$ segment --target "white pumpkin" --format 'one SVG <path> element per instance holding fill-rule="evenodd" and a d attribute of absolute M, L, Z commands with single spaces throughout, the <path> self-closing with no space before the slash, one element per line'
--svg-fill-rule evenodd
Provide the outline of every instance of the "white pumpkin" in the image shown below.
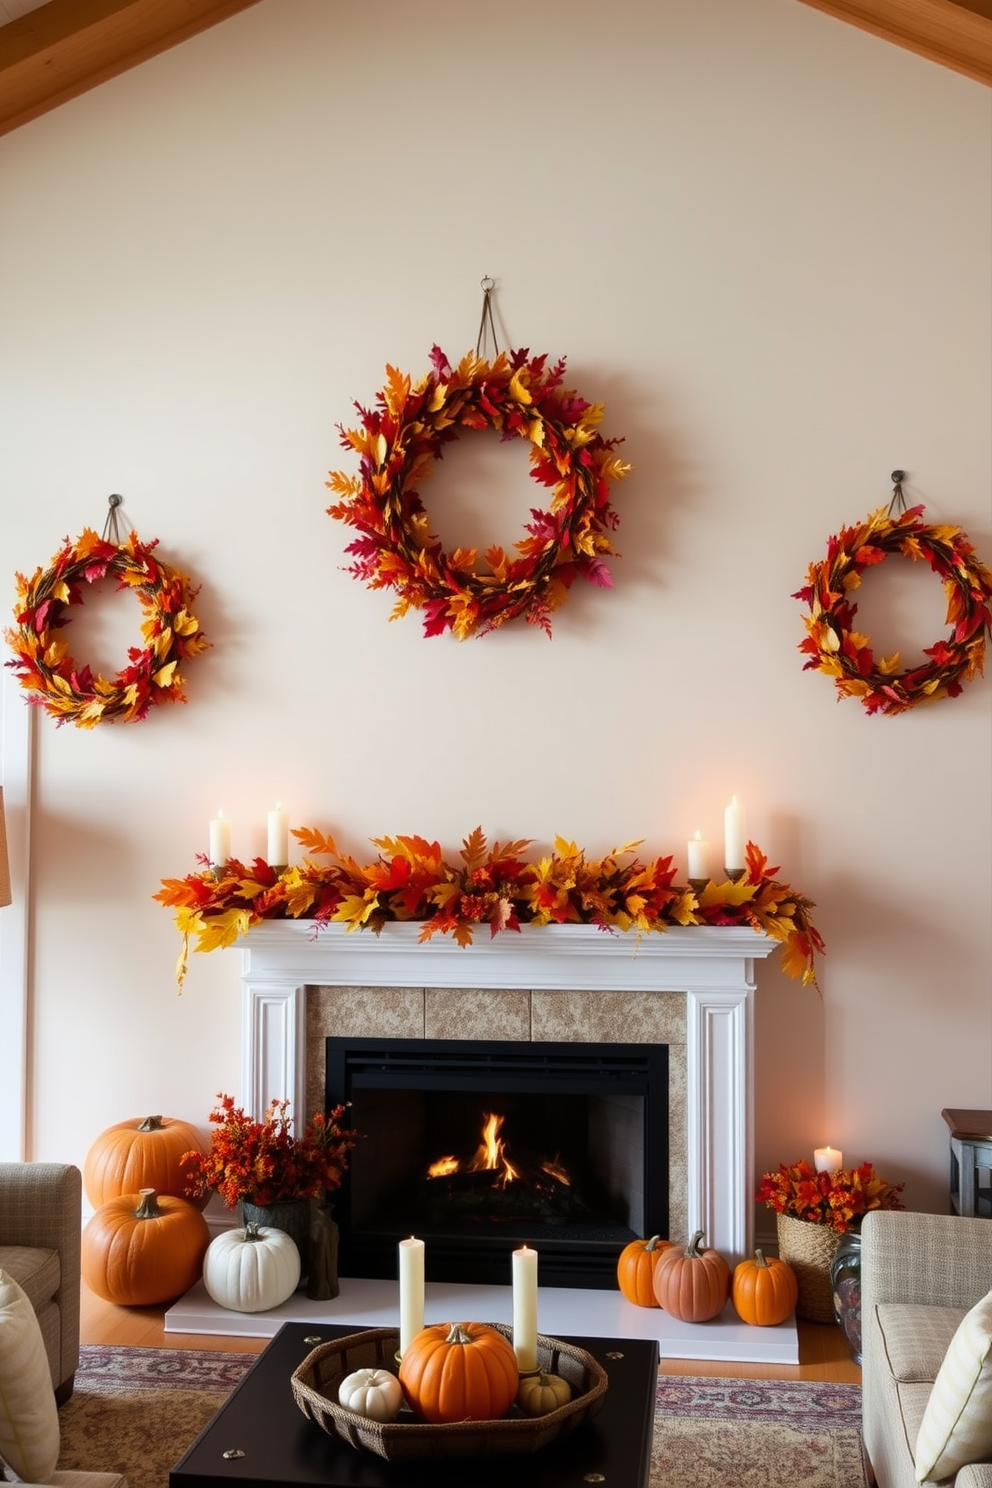
<path fill-rule="evenodd" d="M 380 1422 L 392 1422 L 397 1415 L 403 1402 L 403 1392 L 398 1378 L 388 1371 L 376 1368 L 362 1368 L 346 1376 L 339 1387 L 338 1396 L 339 1404 L 357 1413 Z"/>
<path fill-rule="evenodd" d="M 516 1400 L 517 1405 L 525 1415 L 532 1417 L 543 1416 L 568 1403 L 571 1398 L 571 1388 L 568 1382 L 560 1376 L 542 1371 L 538 1374 L 526 1375 L 521 1379 Z"/>
<path fill-rule="evenodd" d="M 292 1295 L 300 1279 L 301 1269 L 299 1252 L 293 1239 L 282 1230 L 251 1225 L 219 1234 L 208 1246 L 203 1265 L 204 1286 L 211 1298 L 220 1305 L 230 1310 L 247 1313 L 265 1311 L 279 1305 Z"/>

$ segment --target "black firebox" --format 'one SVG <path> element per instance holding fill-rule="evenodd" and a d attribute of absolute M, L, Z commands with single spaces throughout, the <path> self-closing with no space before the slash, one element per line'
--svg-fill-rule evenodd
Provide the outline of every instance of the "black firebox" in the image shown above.
<path fill-rule="evenodd" d="M 398 1240 L 412 1234 L 424 1239 L 427 1280 L 509 1285 L 512 1250 L 525 1243 L 539 1250 L 541 1286 L 612 1288 L 620 1249 L 637 1235 L 668 1233 L 668 1046 L 502 1041 L 330 1038 L 326 1039 L 326 1103 L 349 1102 L 348 1123 L 362 1133 L 333 1209 L 340 1228 L 340 1271 L 345 1276 L 396 1278 Z"/>

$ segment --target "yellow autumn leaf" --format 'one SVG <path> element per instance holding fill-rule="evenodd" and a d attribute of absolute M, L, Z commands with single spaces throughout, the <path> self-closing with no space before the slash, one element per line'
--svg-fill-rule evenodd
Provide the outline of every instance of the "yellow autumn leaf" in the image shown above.
<path fill-rule="evenodd" d="M 697 901 L 694 891 L 690 889 L 682 892 L 670 904 L 668 912 L 677 924 L 685 926 L 697 923 L 695 912 Z M 656 929 L 664 929 L 664 923 L 656 924 Z"/>
<path fill-rule="evenodd" d="M 332 916 L 333 920 L 348 923 L 348 934 L 366 924 L 378 905 L 378 895 L 373 895 L 367 899 L 362 895 L 345 895 Z"/>
<path fill-rule="evenodd" d="M 757 886 L 742 879 L 735 883 L 728 881 L 708 883 L 698 896 L 698 902 L 701 908 L 705 909 L 723 905 L 738 906 L 747 902 L 754 897 Z"/>
<path fill-rule="evenodd" d="M 297 881 L 287 886 L 285 893 L 287 912 L 294 918 L 299 918 L 305 915 L 312 905 L 315 898 L 315 889 L 299 875 Z"/>
<path fill-rule="evenodd" d="M 68 641 L 61 639 L 52 641 L 45 650 L 43 658 L 45 666 L 53 670 L 58 667 L 68 653 Z"/>
<path fill-rule="evenodd" d="M 152 680 L 155 685 L 163 689 L 167 689 L 173 686 L 175 672 L 178 665 L 178 661 L 174 660 L 159 669 L 152 676 Z"/>
<path fill-rule="evenodd" d="M 532 404 L 533 400 L 527 384 L 527 375 L 524 368 L 518 368 L 511 379 L 508 391 L 510 398 L 517 402 L 526 406 Z"/>
<path fill-rule="evenodd" d="M 186 609 L 182 607 L 175 617 L 173 623 L 173 629 L 177 635 L 187 636 L 195 632 L 198 628 L 198 622 L 195 616 L 191 615 Z"/>
<path fill-rule="evenodd" d="M 242 908 L 232 908 L 211 916 L 209 920 L 201 921 L 196 948 L 196 952 L 207 952 L 214 949 L 230 947 L 242 935 L 247 933 L 252 922 L 252 916 L 249 910 Z"/>
<path fill-rule="evenodd" d="M 383 399 L 391 415 L 398 417 L 409 396 L 411 384 L 410 377 L 401 373 L 397 368 L 387 364 L 386 370 L 387 379 L 383 392 Z"/>
<path fill-rule="evenodd" d="M 102 540 L 94 530 L 85 527 L 75 546 L 76 556 L 80 559 L 85 559 L 95 552 L 101 544 Z"/>
<path fill-rule="evenodd" d="M 554 850 L 560 857 L 567 858 L 574 858 L 582 855 L 576 843 L 572 842 L 568 842 L 560 836 L 556 836 L 554 840 Z"/>

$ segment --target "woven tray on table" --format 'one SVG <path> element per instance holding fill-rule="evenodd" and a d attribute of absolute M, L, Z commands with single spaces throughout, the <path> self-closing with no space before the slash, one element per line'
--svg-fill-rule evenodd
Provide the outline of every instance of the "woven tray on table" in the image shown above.
<path fill-rule="evenodd" d="M 339 1386 L 345 1377 L 359 1368 L 377 1368 L 395 1372 L 399 1335 L 397 1329 L 370 1329 L 316 1347 L 293 1373 L 291 1382 L 295 1401 L 305 1415 L 332 1436 L 389 1460 L 534 1452 L 581 1425 L 601 1408 L 607 1387 L 607 1372 L 585 1351 L 549 1337 L 537 1336 L 539 1368 L 565 1378 L 573 1389 L 572 1400 L 546 1415 L 534 1418 L 524 1416 L 515 1405 L 499 1420 L 433 1424 L 419 1421 L 405 1405 L 394 1423 L 380 1423 L 337 1404 Z M 509 1339 L 513 1331 L 503 1324 L 490 1325 Z"/>

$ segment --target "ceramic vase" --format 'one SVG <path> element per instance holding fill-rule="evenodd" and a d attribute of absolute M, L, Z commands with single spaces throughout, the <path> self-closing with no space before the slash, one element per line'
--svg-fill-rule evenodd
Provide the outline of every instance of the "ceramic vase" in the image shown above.
<path fill-rule="evenodd" d="M 296 1290 L 302 1290 L 306 1284 L 310 1229 L 311 1203 L 309 1197 L 278 1202 L 268 1205 L 259 1205 L 247 1200 L 241 1202 L 242 1223 L 283 1230 L 294 1240 L 300 1255 L 301 1275 Z"/>
<path fill-rule="evenodd" d="M 309 1232 L 306 1296 L 313 1300 L 329 1300 L 339 1296 L 338 1259 L 339 1230 L 330 1203 L 316 1203 L 312 1209 Z"/>

